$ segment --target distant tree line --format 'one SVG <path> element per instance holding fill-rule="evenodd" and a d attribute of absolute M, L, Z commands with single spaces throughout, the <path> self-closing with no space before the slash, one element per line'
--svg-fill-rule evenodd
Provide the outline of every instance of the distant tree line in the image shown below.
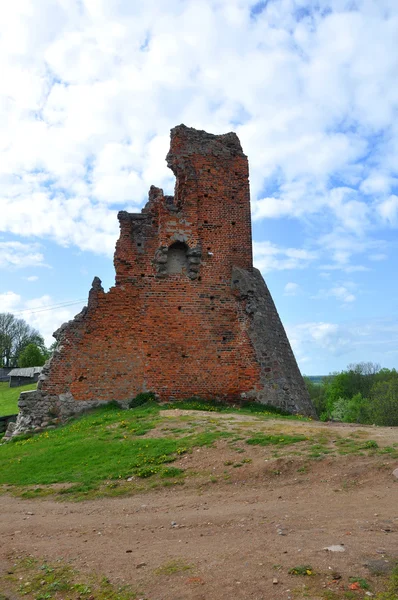
<path fill-rule="evenodd" d="M 381 368 L 380 365 L 369 362 L 348 365 L 347 369 L 322 378 L 320 383 L 312 381 L 309 377 L 304 377 L 306 385 L 319 418 L 324 421 L 332 420 L 350 423 L 375 424 L 385 426 L 398 426 L 398 372 L 394 369 Z"/>
<path fill-rule="evenodd" d="M 18 367 L 43 366 L 49 356 L 51 351 L 46 348 L 42 335 L 35 329 L 28 324 L 25 320 L 17 318 L 12 313 L 0 313 L 0 366 L 13 368 Z"/>

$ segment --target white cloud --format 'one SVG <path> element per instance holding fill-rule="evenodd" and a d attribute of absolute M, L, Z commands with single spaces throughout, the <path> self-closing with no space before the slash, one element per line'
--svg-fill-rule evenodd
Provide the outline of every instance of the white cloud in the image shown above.
<path fill-rule="evenodd" d="M 346 304 L 350 304 L 356 300 L 356 296 L 354 295 L 352 291 L 355 286 L 352 282 L 348 282 L 344 285 L 340 284 L 332 287 L 328 289 L 322 289 L 312 298 L 317 299 L 321 299 L 334 298 Z"/>
<path fill-rule="evenodd" d="M 289 296 L 296 296 L 301 290 L 300 286 L 296 283 L 292 282 L 289 282 L 285 285 L 284 290 L 284 295 Z"/>
<path fill-rule="evenodd" d="M 360 0 L 355 3 L 331 0 L 316 3 L 288 0 L 269 1 L 253 19 L 249 0 L 171 0 L 164 6 L 151 0 L 144 2 L 89 0 L 61 2 L 20 0 L 4 6 L 0 48 L 0 146 L 2 153 L 0 172 L 1 230 L 22 236 L 48 237 L 63 245 L 73 244 L 82 249 L 111 255 L 117 233 L 115 209 L 141 206 L 151 183 L 173 190 L 173 179 L 163 160 L 168 147 L 168 129 L 181 122 L 218 133 L 236 129 L 250 160 L 254 218 L 285 216 L 303 219 L 329 219 L 329 230 L 339 227 L 353 235 L 367 235 L 377 214 L 387 224 L 396 225 L 397 206 L 391 191 L 397 181 L 398 129 L 394 117 L 398 105 L 397 70 L 398 5 L 390 0 Z"/>
<path fill-rule="evenodd" d="M 376 251 L 385 250 L 386 244 L 385 240 L 371 238 L 364 235 L 358 235 L 354 232 L 347 232 L 343 227 L 337 227 L 331 232 L 318 237 L 317 244 L 327 256 L 330 261 L 331 258 L 334 262 L 320 265 L 319 268 L 323 270 L 341 270 L 348 273 L 367 271 L 369 267 L 359 264 L 352 264 L 351 261 L 355 256 L 362 255 L 368 259 Z"/>
<path fill-rule="evenodd" d="M 378 210 L 382 218 L 386 222 L 391 225 L 398 225 L 398 196 L 392 195 L 386 199 L 381 202 L 378 206 Z"/>
<path fill-rule="evenodd" d="M 349 265 L 338 263 L 334 264 L 322 264 L 319 268 L 326 271 L 335 271 L 339 270 L 348 273 L 363 272 L 371 270 L 363 265 Z M 321 276 L 327 276 L 324 272 Z"/>
<path fill-rule="evenodd" d="M 338 358 L 339 369 L 344 368 L 350 362 L 372 361 L 391 368 L 394 364 L 394 359 L 398 345 L 398 324 L 392 319 L 367 319 L 363 321 L 353 321 L 342 324 L 322 321 L 307 322 L 286 326 L 288 336 L 299 363 L 307 363 L 306 358 L 311 355 L 318 364 L 323 365 L 323 374 L 331 371 L 331 367 L 324 367 L 332 362 L 332 357 Z M 386 361 L 390 361 L 390 365 L 386 365 Z M 345 356 L 351 354 L 350 358 Z"/>
<path fill-rule="evenodd" d="M 349 303 L 354 302 L 356 298 L 355 295 L 350 292 L 346 287 L 342 286 L 336 286 L 338 287 L 334 287 L 329 290 L 329 294 L 333 296 L 337 299 L 340 300 L 345 303 Z"/>
<path fill-rule="evenodd" d="M 57 304 L 51 296 L 45 295 L 40 297 L 25 301 L 23 305 L 23 311 L 18 316 L 26 320 L 29 324 L 37 329 L 43 336 L 47 345 L 51 345 L 54 341 L 52 334 L 57 329 L 65 322 L 71 319 L 80 311 L 85 302 L 71 306 L 60 306 L 57 308 Z"/>
<path fill-rule="evenodd" d="M 25 278 L 25 279 L 30 282 L 34 282 L 38 280 L 39 278 L 39 277 L 35 275 L 32 275 Z"/>
<path fill-rule="evenodd" d="M 388 255 L 383 253 L 377 253 L 369 255 L 369 260 L 376 262 L 382 261 L 387 259 L 388 257 Z"/>
<path fill-rule="evenodd" d="M 38 330 L 44 338 L 47 345 L 51 345 L 54 341 L 52 335 L 54 331 L 80 311 L 85 302 L 71 306 L 64 306 L 57 304 L 51 296 L 47 295 L 26 300 L 22 296 L 11 291 L 0 294 L 0 312 L 9 312 L 13 314 L 18 318 L 22 318 L 30 325 Z"/>
<path fill-rule="evenodd" d="M 20 304 L 21 300 L 21 296 L 13 292 L 10 291 L 0 294 L 0 312 L 12 312 Z"/>
<path fill-rule="evenodd" d="M 280 248 L 270 242 L 267 241 L 263 242 L 253 242 L 254 260 L 254 265 L 264 273 L 273 270 L 284 270 L 305 268 L 313 261 L 317 258 L 316 253 L 308 250 L 296 248 Z"/>
<path fill-rule="evenodd" d="M 354 338 L 352 332 L 345 328 L 335 323 L 325 322 L 310 322 L 288 327 L 288 333 L 292 346 L 300 362 L 300 356 L 307 351 L 308 346 L 312 346 L 325 351 L 334 356 L 340 356 L 352 351 Z M 314 354 L 314 348 L 311 353 Z"/>
<path fill-rule="evenodd" d="M 385 195 L 389 193 L 393 184 L 397 182 L 390 176 L 378 171 L 373 172 L 371 171 L 365 180 L 363 180 L 360 186 L 361 191 L 366 194 L 371 196 L 374 195 Z"/>
<path fill-rule="evenodd" d="M 44 257 L 40 250 L 40 246 L 37 244 L 29 244 L 16 241 L 0 241 L 0 269 L 21 268 L 44 266 Z"/>

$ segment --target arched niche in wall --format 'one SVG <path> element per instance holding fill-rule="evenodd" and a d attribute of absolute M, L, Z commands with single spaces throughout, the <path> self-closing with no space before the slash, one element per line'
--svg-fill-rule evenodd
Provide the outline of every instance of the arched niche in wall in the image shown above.
<path fill-rule="evenodd" d="M 167 274 L 188 274 L 189 264 L 187 255 L 188 247 L 185 243 L 181 242 L 174 242 L 169 248 L 167 254 L 167 259 L 166 270 Z"/>

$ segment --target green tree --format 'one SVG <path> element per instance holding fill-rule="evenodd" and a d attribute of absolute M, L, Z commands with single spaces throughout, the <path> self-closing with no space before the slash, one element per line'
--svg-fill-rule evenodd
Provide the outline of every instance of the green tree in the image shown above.
<path fill-rule="evenodd" d="M 350 399 L 346 400 L 345 410 L 343 416 L 343 422 L 350 423 L 357 423 L 368 424 L 372 422 L 371 413 L 371 405 L 368 399 L 363 397 L 361 393 L 359 392 Z"/>
<path fill-rule="evenodd" d="M 372 422 L 371 413 L 371 405 L 370 401 L 362 396 L 360 393 L 354 395 L 351 399 L 341 398 L 338 399 L 335 404 L 332 411 L 331 416 L 333 420 L 348 423 L 360 423 L 367 424 Z"/>
<path fill-rule="evenodd" d="M 370 362 L 363 362 L 348 365 L 347 369 L 322 378 L 321 384 L 315 383 L 308 378 L 304 377 L 310 395 L 318 415 L 321 420 L 331 419 L 344 422 L 354 422 L 367 424 L 372 423 L 379 425 L 398 425 L 398 371 L 382 368 L 377 364 Z"/>
<path fill-rule="evenodd" d="M 398 426 L 398 374 L 394 373 L 389 380 L 376 383 L 372 388 L 371 393 L 371 419 L 374 424 L 385 426 Z"/>
<path fill-rule="evenodd" d="M 370 397 L 370 391 L 379 378 L 383 379 L 388 378 L 388 369 L 381 370 L 380 365 L 370 362 L 364 362 L 348 365 L 347 369 L 324 379 L 326 412 L 328 419 L 332 414 L 336 404 L 340 399 L 351 400 L 358 394 L 361 394 L 349 408 L 350 414 L 355 414 L 358 408 L 358 402 L 361 402 L 360 398 L 361 396 L 364 406 L 368 400 L 364 400 Z M 341 409 L 341 402 L 339 405 L 339 412 Z M 365 418 L 365 412 L 362 417 Z M 364 423 L 369 421 L 360 421 Z M 379 374 L 383 372 L 383 376 Z"/>
<path fill-rule="evenodd" d="M 18 367 L 29 367 L 40 366 L 44 365 L 46 360 L 46 356 L 42 352 L 40 348 L 34 343 L 30 343 L 23 349 L 19 356 L 18 363 Z"/>
<path fill-rule="evenodd" d="M 32 327 L 22 319 L 18 319 L 12 313 L 0 313 L 0 366 L 9 367 L 14 367 L 18 365 L 19 357 L 22 351 L 27 345 L 32 343 L 39 347 L 43 352 L 45 348 L 44 339 L 37 330 Z"/>
<path fill-rule="evenodd" d="M 318 383 L 311 380 L 308 376 L 304 376 L 303 378 L 312 402 L 318 417 L 320 417 L 326 410 L 326 405 L 325 386 L 323 382 Z"/>

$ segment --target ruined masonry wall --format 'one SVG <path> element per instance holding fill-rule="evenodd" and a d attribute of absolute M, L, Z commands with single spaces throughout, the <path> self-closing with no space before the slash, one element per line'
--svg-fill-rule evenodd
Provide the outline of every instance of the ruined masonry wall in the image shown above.
<path fill-rule="evenodd" d="M 73 320 L 55 333 L 60 347 L 45 367 L 38 387 L 25 414 L 41 413 L 45 402 L 51 404 L 51 413 L 62 418 L 92 403 L 115 400 L 126 403 L 141 391 L 154 391 L 161 400 L 182 399 L 194 396 L 232 401 L 252 399 L 282 407 L 293 412 L 314 413 L 290 346 L 270 295 L 260 274 L 253 269 L 248 168 L 248 163 L 236 134 L 216 136 L 182 126 L 173 128 L 167 162 L 176 177 L 175 197 L 165 196 L 161 190 L 152 186 L 147 204 L 140 214 L 119 213 L 120 231 L 114 258 L 116 275 L 115 286 L 105 293 L 98 278 L 94 279 L 87 307 Z M 30 402 L 24 397 L 25 407 Z"/>

